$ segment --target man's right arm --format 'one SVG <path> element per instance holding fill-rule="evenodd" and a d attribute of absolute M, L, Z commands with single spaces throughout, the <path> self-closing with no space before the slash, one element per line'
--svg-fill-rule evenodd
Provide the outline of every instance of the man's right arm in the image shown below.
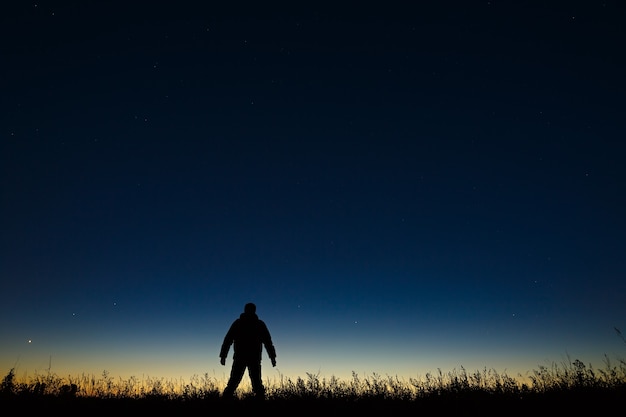
<path fill-rule="evenodd" d="M 237 322 L 235 320 L 231 326 L 228 331 L 223 341 L 220 351 L 220 363 L 225 366 L 225 361 L 229 351 L 230 347 L 234 340 L 235 327 Z"/>

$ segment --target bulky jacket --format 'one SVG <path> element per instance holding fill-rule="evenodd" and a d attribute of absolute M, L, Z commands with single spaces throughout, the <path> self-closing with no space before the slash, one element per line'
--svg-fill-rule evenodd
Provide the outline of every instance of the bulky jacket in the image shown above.
<path fill-rule="evenodd" d="M 220 355 L 221 358 L 226 358 L 231 345 L 233 345 L 233 360 L 256 361 L 261 361 L 263 345 L 264 346 L 270 359 L 274 359 L 276 355 L 275 349 L 268 329 L 265 323 L 254 313 L 244 313 L 233 322 L 226 335 L 221 346 Z"/>

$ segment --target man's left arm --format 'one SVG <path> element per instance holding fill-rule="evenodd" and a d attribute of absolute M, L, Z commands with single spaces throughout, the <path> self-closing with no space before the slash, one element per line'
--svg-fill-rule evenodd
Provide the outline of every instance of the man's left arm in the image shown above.
<path fill-rule="evenodd" d="M 262 340 L 273 367 L 277 366 L 276 365 L 276 351 L 269 331 L 266 325 L 262 321 L 262 332 L 263 336 Z"/>

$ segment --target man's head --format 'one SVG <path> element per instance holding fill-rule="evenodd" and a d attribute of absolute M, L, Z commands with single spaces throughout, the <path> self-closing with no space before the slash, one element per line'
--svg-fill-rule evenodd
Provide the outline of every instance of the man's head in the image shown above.
<path fill-rule="evenodd" d="M 256 310 L 256 307 L 254 303 L 247 303 L 244 308 L 244 313 L 249 314 L 255 314 Z"/>

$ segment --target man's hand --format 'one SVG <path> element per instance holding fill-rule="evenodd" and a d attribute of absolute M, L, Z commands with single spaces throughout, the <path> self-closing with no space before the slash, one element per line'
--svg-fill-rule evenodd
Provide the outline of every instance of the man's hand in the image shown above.
<path fill-rule="evenodd" d="M 221 357 L 220 360 L 221 365 L 225 365 L 226 363 L 226 359 L 225 357 Z"/>
<path fill-rule="evenodd" d="M 271 358 L 271 362 L 273 367 L 277 366 L 276 365 L 276 360 L 275 358 Z"/>

